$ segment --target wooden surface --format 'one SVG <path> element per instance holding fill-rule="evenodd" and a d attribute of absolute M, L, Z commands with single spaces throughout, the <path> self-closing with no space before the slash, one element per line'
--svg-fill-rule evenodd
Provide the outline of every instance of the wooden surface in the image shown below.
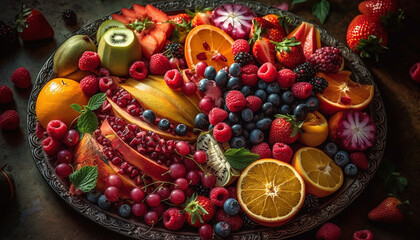
<path fill-rule="evenodd" d="M 8 205 L 0 204 L 0 239 L 123 239 L 121 236 L 107 230 L 87 220 L 65 204 L 46 183 L 36 168 L 31 156 L 27 141 L 26 128 L 26 111 L 30 89 L 24 91 L 14 88 L 9 78 L 15 68 L 23 66 L 30 70 L 33 82 L 42 65 L 58 46 L 76 29 L 96 19 L 128 6 L 135 2 L 146 3 L 141 1 L 103 1 L 95 0 L 85 1 L 77 0 L 69 1 L 59 0 L 54 1 L 40 0 L 23 2 L 40 10 L 51 24 L 55 32 L 54 39 L 31 44 L 20 44 L 19 48 L 0 53 L 0 85 L 8 85 L 14 92 L 14 104 L 0 105 L 0 112 L 13 108 L 19 113 L 21 120 L 20 129 L 12 132 L 0 131 L 0 166 L 7 161 L 16 181 L 16 199 Z M 379 63 L 366 62 L 377 83 L 386 107 L 388 122 L 388 134 L 385 158 L 394 162 L 401 173 L 408 178 L 409 185 L 402 197 L 411 201 L 411 208 L 414 214 L 407 217 L 402 224 L 388 225 L 370 222 L 367 218 L 367 213 L 386 197 L 382 180 L 376 176 L 357 200 L 331 221 L 343 229 L 343 239 L 351 239 L 354 231 L 362 229 L 370 229 L 374 234 L 376 239 L 389 240 L 417 239 L 417 229 L 420 225 L 419 213 L 420 183 L 417 179 L 420 171 L 420 109 L 419 105 L 420 95 L 420 85 L 412 82 L 407 72 L 414 62 L 420 62 L 420 49 L 419 45 L 420 33 L 419 1 L 400 0 L 407 15 L 406 25 L 402 32 L 391 37 L 389 46 L 390 51 L 384 55 Z M 330 0 L 332 12 L 323 26 L 310 13 L 312 2 L 294 6 L 291 11 L 307 19 L 318 23 L 341 41 L 345 43 L 345 35 L 349 22 L 358 14 L 357 5 L 359 1 L 337 0 Z M 7 22 L 12 20 L 20 8 L 20 2 L 0 0 L 0 20 Z M 78 15 L 79 25 L 72 28 L 66 27 L 61 19 L 61 12 L 68 8 L 73 9 Z M 314 239 L 316 229 L 292 239 Z M 278 4 L 278 1 L 266 0 L 263 3 Z"/>

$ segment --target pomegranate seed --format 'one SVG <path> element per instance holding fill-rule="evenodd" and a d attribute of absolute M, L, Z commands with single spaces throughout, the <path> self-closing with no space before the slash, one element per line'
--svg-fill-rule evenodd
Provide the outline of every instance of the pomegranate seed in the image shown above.
<path fill-rule="evenodd" d="M 207 60 L 207 57 L 205 52 L 202 52 L 198 54 L 197 53 L 196 58 L 199 60 Z"/>
<path fill-rule="evenodd" d="M 223 55 L 220 53 L 218 53 L 212 57 L 212 60 L 217 61 L 227 62 L 227 58 Z"/>
<path fill-rule="evenodd" d="M 210 51 L 210 47 L 206 41 L 203 41 L 203 46 L 206 51 Z"/>
<path fill-rule="evenodd" d="M 115 165 L 121 164 L 122 161 L 120 157 L 115 157 L 110 161 Z"/>
<path fill-rule="evenodd" d="M 138 170 L 135 169 L 134 168 L 130 174 L 130 178 L 133 178 L 139 175 L 139 174 Z"/>

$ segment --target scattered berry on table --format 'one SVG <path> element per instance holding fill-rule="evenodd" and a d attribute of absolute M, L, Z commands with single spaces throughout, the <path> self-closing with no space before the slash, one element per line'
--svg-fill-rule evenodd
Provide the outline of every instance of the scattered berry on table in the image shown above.
<path fill-rule="evenodd" d="M 328 223 L 323 224 L 317 232 L 316 235 L 316 239 L 319 240 L 327 240 L 325 239 L 332 240 L 339 240 L 341 237 L 342 232 L 340 228 L 336 225 L 332 223 L 328 222 Z"/>
<path fill-rule="evenodd" d="M 119 207 L 118 212 L 121 217 L 128 218 L 131 214 L 131 207 L 127 204 L 123 204 Z"/>
<path fill-rule="evenodd" d="M 99 55 L 95 52 L 91 51 L 85 51 L 79 59 L 78 64 L 80 70 L 88 71 L 92 71 L 98 67 L 100 63 Z"/>
<path fill-rule="evenodd" d="M 343 167 L 348 164 L 349 160 L 349 156 L 348 152 L 341 150 L 334 155 L 334 161 L 338 166 Z"/>
<path fill-rule="evenodd" d="M 273 158 L 277 159 L 284 162 L 289 163 L 293 155 L 293 150 L 286 144 L 279 142 L 278 142 L 273 145 L 272 154 Z"/>
<path fill-rule="evenodd" d="M 373 240 L 374 235 L 373 234 L 370 230 L 359 230 L 353 233 L 353 240 Z"/>
<path fill-rule="evenodd" d="M 349 157 L 351 162 L 357 166 L 359 168 L 363 170 L 366 170 L 368 167 L 368 160 L 364 152 L 352 152 Z"/>
<path fill-rule="evenodd" d="M 19 116 L 17 112 L 13 110 L 8 110 L 6 111 L 0 115 L 0 128 L 6 130 L 13 130 L 18 128 L 20 123 L 20 120 Z"/>
<path fill-rule="evenodd" d="M 31 77 L 29 72 L 26 68 L 22 67 L 19 67 L 13 72 L 11 76 L 11 80 L 15 85 L 17 87 L 23 89 L 28 88 L 31 84 Z"/>
<path fill-rule="evenodd" d="M 316 93 L 321 93 L 328 87 L 328 83 L 324 78 L 320 77 L 315 77 L 308 81 L 312 86 L 313 91 L 316 95 Z"/>
<path fill-rule="evenodd" d="M 308 81 L 314 77 L 316 73 L 316 71 L 312 64 L 309 62 L 305 62 L 305 63 L 298 65 L 295 69 L 294 67 L 293 71 L 295 74 L 296 78 L 296 82 L 299 82 Z"/>
<path fill-rule="evenodd" d="M 7 49 L 10 47 L 14 47 L 18 45 L 19 42 L 18 37 L 18 33 L 15 27 L 10 26 L 0 21 L 0 44 L 1 44 L 0 48 Z"/>
<path fill-rule="evenodd" d="M 76 24 L 77 22 L 77 16 L 75 12 L 71 9 L 67 9 L 63 11 L 61 15 L 63 20 L 67 26 L 68 25 L 71 26 Z"/>
<path fill-rule="evenodd" d="M 13 93 L 9 87 L 2 85 L 4 86 L 0 86 L 0 104 L 9 103 L 13 101 Z"/>
<path fill-rule="evenodd" d="M 341 52 L 338 48 L 330 46 L 326 46 L 316 50 L 311 56 L 309 60 L 309 61 L 317 71 L 328 73 L 334 73 L 338 72 L 339 68 L 341 67 L 342 61 L 342 57 Z"/>
<path fill-rule="evenodd" d="M 83 92 L 84 93 L 88 96 L 92 96 L 99 91 L 99 78 L 95 75 L 91 74 L 83 78 L 80 82 L 80 86 Z"/>
<path fill-rule="evenodd" d="M 358 169 L 356 165 L 352 163 L 348 163 L 344 168 L 344 174 L 349 177 L 355 177 L 357 175 L 358 171 Z"/>
<path fill-rule="evenodd" d="M 416 83 L 420 83 L 420 62 L 417 62 L 419 63 L 415 63 L 409 70 L 409 73 L 413 81 L 418 82 Z"/>
<path fill-rule="evenodd" d="M 235 53 L 234 59 L 235 63 L 237 63 L 242 67 L 249 64 L 254 64 L 253 55 L 248 52 L 240 52 L 236 54 Z"/>

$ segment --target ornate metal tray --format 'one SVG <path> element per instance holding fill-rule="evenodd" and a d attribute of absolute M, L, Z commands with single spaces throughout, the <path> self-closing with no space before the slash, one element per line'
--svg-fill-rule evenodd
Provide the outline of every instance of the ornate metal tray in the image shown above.
<path fill-rule="evenodd" d="M 374 97 L 367 110 L 372 117 L 377 128 L 376 144 L 367 153 L 369 160 L 369 167 L 366 171 L 362 171 L 353 179 L 346 178 L 344 185 L 339 192 L 321 201 L 320 208 L 315 214 L 299 214 L 287 224 L 277 228 L 269 228 L 263 227 L 252 230 L 243 230 L 232 235 L 230 239 L 284 239 L 313 229 L 337 215 L 359 196 L 369 182 L 376 171 L 383 156 L 385 147 L 387 127 L 384 105 L 378 89 L 369 72 L 359 57 L 347 47 L 332 36 L 328 34 L 326 30 L 318 27 L 323 44 L 337 46 L 342 52 L 347 68 L 353 72 L 352 78 L 362 83 L 373 84 L 375 88 Z M 82 196 L 70 196 L 68 184 L 61 180 L 55 173 L 54 169 L 45 155 L 40 142 L 35 133 L 37 122 L 35 107 L 37 97 L 44 84 L 49 81 L 53 73 L 53 54 L 43 66 L 38 75 L 30 96 L 27 111 L 28 139 L 34 161 L 40 172 L 52 189 L 66 202 L 79 213 L 96 223 L 106 228 L 132 238 L 139 239 L 199 239 L 197 232 L 187 227 L 176 232 L 167 230 L 162 226 L 156 226 L 149 231 L 150 227 L 137 220 L 120 218 L 117 214 L 102 210 L 97 206 L 90 203 Z M 154 3 L 152 4 L 166 12 L 178 11 L 186 9 L 192 9 L 196 6 L 216 6 L 229 1 L 187 0 Z M 299 25 L 303 19 L 289 12 L 285 12 L 276 8 L 256 2 L 244 2 L 240 1 L 256 13 L 262 15 L 273 13 L 286 16 L 291 19 L 291 24 L 295 26 Z M 73 34 L 86 34 L 90 36 L 95 36 L 98 26 L 109 17 L 104 17 L 87 25 Z"/>

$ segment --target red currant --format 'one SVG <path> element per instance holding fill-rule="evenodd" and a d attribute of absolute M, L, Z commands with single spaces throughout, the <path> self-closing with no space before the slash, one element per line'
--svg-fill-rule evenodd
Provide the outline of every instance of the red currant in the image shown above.
<path fill-rule="evenodd" d="M 152 226 L 156 224 L 158 220 L 159 216 L 158 215 L 155 211 L 148 211 L 144 216 L 144 220 L 147 225 Z"/>
<path fill-rule="evenodd" d="M 201 179 L 201 183 L 204 184 L 202 185 L 208 188 L 213 188 L 215 186 L 216 182 L 216 178 L 215 174 L 211 172 L 208 172 L 204 174 L 203 175 Z"/>
<path fill-rule="evenodd" d="M 146 213 L 148 209 L 146 204 L 144 203 L 134 203 L 132 206 L 132 211 L 133 215 L 137 216 L 138 217 L 143 217 Z"/>
<path fill-rule="evenodd" d="M 133 201 L 137 202 L 141 202 L 144 198 L 145 197 L 145 193 L 143 189 L 140 187 L 136 187 L 131 190 L 130 195 Z"/>
<path fill-rule="evenodd" d="M 62 178 L 66 178 L 72 173 L 72 169 L 69 164 L 65 163 L 60 163 L 60 164 L 56 166 L 55 171 L 58 177 Z"/>
<path fill-rule="evenodd" d="M 185 200 L 185 194 L 182 190 L 178 189 L 174 189 L 171 193 L 169 198 L 170 202 L 172 202 L 174 204 L 182 204 Z"/>
<path fill-rule="evenodd" d="M 64 136 L 63 140 L 64 144 L 68 146 L 72 146 L 76 145 L 79 141 L 79 134 L 76 130 L 72 129 L 69 129 Z"/>
<path fill-rule="evenodd" d="M 170 176 L 175 179 L 184 177 L 186 173 L 186 171 L 185 166 L 179 163 L 174 163 L 169 166 L 169 168 Z"/>
<path fill-rule="evenodd" d="M 181 155 L 184 156 L 190 153 L 190 148 L 188 144 L 184 141 L 179 141 L 175 146 L 176 151 Z"/>
<path fill-rule="evenodd" d="M 117 188 L 121 185 L 121 180 L 119 176 L 114 174 L 113 175 L 109 175 L 106 182 L 107 184 L 107 186 L 113 186 Z"/>
<path fill-rule="evenodd" d="M 176 184 L 176 188 L 182 190 L 182 191 L 186 191 L 187 190 L 189 185 L 188 186 L 188 182 L 187 179 L 183 178 L 180 178 L 176 179 L 174 183 Z"/>
<path fill-rule="evenodd" d="M 119 192 L 117 188 L 113 186 L 108 187 L 105 191 L 105 195 L 108 201 L 113 202 L 117 201 L 119 197 Z"/>
<path fill-rule="evenodd" d="M 60 163 L 67 163 L 67 164 L 71 163 L 73 155 L 72 157 L 72 155 L 70 151 L 66 149 L 62 150 L 60 150 L 57 154 L 57 161 Z"/>
<path fill-rule="evenodd" d="M 159 194 L 155 193 L 153 193 L 149 194 L 146 198 L 146 202 L 148 206 L 152 207 L 156 207 L 160 204 L 161 198 L 161 196 Z"/>
<path fill-rule="evenodd" d="M 193 156 L 195 161 L 198 163 L 203 164 L 207 161 L 207 155 L 204 151 L 200 150 L 199 150 L 195 152 Z"/>

